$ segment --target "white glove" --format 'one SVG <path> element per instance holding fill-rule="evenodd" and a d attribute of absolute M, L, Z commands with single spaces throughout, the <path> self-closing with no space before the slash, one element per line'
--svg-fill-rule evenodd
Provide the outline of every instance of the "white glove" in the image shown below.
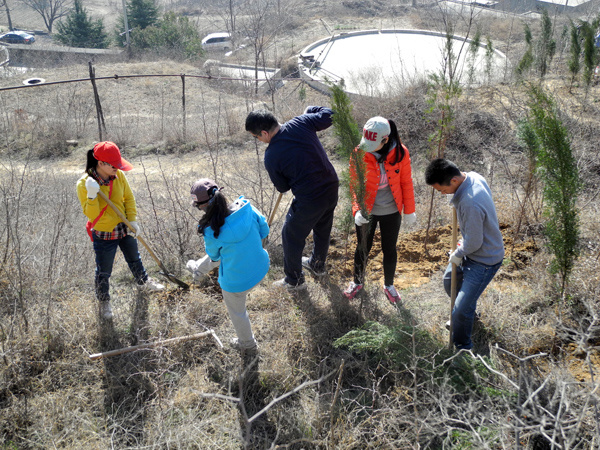
<path fill-rule="evenodd" d="M 137 239 L 137 237 L 141 235 L 142 232 L 141 227 L 138 223 L 137 221 L 131 221 L 130 223 L 134 229 L 136 231 L 132 232 L 131 231 L 132 236 Z"/>
<path fill-rule="evenodd" d="M 415 224 L 417 220 L 416 213 L 411 213 L 413 214 L 404 215 L 404 222 L 406 226 L 410 226 Z"/>
<path fill-rule="evenodd" d="M 462 263 L 462 257 L 457 256 L 456 254 L 457 250 L 456 250 L 450 254 L 449 258 L 449 262 L 458 266 Z"/>
<path fill-rule="evenodd" d="M 189 260 L 186 265 L 186 269 L 192 272 L 194 282 L 196 282 L 203 276 L 219 265 L 221 261 L 212 261 L 208 255 L 205 255 L 204 257 L 197 260 Z"/>
<path fill-rule="evenodd" d="M 198 270 L 199 265 L 201 260 L 195 261 L 197 260 L 188 260 L 186 267 L 192 274 L 193 278 L 193 281 L 196 283 L 203 274 Z"/>
<path fill-rule="evenodd" d="M 98 183 L 93 177 L 89 176 L 88 177 L 85 184 L 87 191 L 87 196 L 89 199 L 93 199 L 97 196 L 98 192 L 100 189 L 100 187 Z"/>
<path fill-rule="evenodd" d="M 355 214 L 354 218 L 356 226 L 361 226 L 365 224 L 369 223 L 369 220 L 365 218 L 362 214 L 360 210 Z"/>

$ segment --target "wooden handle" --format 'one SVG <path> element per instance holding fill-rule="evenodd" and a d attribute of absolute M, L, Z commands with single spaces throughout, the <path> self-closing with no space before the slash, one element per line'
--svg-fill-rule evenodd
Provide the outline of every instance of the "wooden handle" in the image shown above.
<path fill-rule="evenodd" d="M 111 208 L 128 227 L 131 231 L 135 233 L 136 231 L 135 229 L 125 216 L 107 196 L 101 191 L 99 191 L 98 194 Z M 142 243 L 146 249 L 162 270 L 166 273 L 168 272 L 159 259 L 149 246 L 141 236 L 137 236 L 138 241 Z"/>
<path fill-rule="evenodd" d="M 275 216 L 275 214 L 281 201 L 283 195 L 284 194 L 280 192 L 277 199 L 273 209 L 270 216 L 268 220 L 268 223 L 269 227 L 271 226 Z"/>
<path fill-rule="evenodd" d="M 176 284 L 185 289 L 189 289 L 189 285 L 170 274 L 166 268 L 157 256 L 146 242 L 141 236 L 137 236 L 137 240 L 142 243 L 142 244 L 161 269 L 163 275 Z M 103 192 L 99 190 L 98 194 L 115 212 L 124 223 L 134 232 L 136 232 L 135 228 L 132 225 L 125 216 Z"/>
<path fill-rule="evenodd" d="M 452 263 L 451 282 L 451 296 L 450 319 L 450 330 L 449 345 L 449 349 L 453 349 L 452 334 L 453 327 L 452 312 L 454 307 L 457 294 L 457 268 L 456 264 Z M 456 208 L 452 208 L 453 213 L 452 218 L 452 232 L 451 245 L 452 251 L 456 250 L 457 246 L 457 239 L 458 235 L 457 224 L 457 213 Z"/>
<path fill-rule="evenodd" d="M 137 350 L 151 348 L 163 345 L 167 345 L 175 343 L 179 343 L 200 338 L 209 335 L 214 335 L 216 339 L 213 329 L 208 331 L 201 333 L 158 341 L 150 343 L 141 344 L 137 345 L 109 351 L 106 352 L 93 354 L 89 356 L 90 360 L 96 360 L 107 357 L 119 355 Z M 218 339 L 217 337 L 217 341 L 220 342 Z"/>
<path fill-rule="evenodd" d="M 283 193 L 280 192 L 270 215 L 267 222 L 268 226 L 271 227 L 272 223 L 273 223 L 276 212 L 283 196 Z M 268 241 L 268 236 L 262 239 L 262 246 L 265 247 Z"/>

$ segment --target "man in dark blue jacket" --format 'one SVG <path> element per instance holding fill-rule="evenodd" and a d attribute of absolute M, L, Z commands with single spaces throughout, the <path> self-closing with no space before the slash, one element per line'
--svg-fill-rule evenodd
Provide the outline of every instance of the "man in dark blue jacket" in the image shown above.
<path fill-rule="evenodd" d="M 339 179 L 316 133 L 331 127 L 333 111 L 326 107 L 309 106 L 302 115 L 296 117 L 281 125 L 273 114 L 265 110 L 255 110 L 247 116 L 245 127 L 257 140 L 268 144 L 264 159 L 265 167 L 273 183 L 278 191 L 283 193 L 291 189 L 294 199 L 287 214 L 282 233 L 285 278 L 274 283 L 292 290 L 305 288 L 303 266 L 317 276 L 325 275 L 325 263 L 328 251 L 334 211 L 337 204 Z M 311 257 L 302 257 L 306 239 L 313 230 L 314 247 Z"/>

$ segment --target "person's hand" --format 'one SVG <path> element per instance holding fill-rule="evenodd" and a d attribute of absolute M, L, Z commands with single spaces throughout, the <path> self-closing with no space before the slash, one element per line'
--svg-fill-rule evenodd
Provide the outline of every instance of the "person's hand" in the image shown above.
<path fill-rule="evenodd" d="M 199 261 L 201 260 L 195 261 L 197 260 L 188 260 L 186 267 L 192 274 L 194 283 L 196 283 L 202 274 L 198 271 Z"/>
<path fill-rule="evenodd" d="M 361 226 L 365 224 L 369 223 L 369 220 L 363 216 L 360 210 L 355 214 L 354 218 L 356 226 Z"/>
<path fill-rule="evenodd" d="M 462 257 L 456 256 L 457 250 L 456 250 L 450 254 L 449 258 L 449 262 L 458 266 L 462 263 Z"/>
<path fill-rule="evenodd" d="M 93 177 L 89 176 L 88 177 L 85 184 L 87 191 L 87 196 L 89 199 L 93 199 L 97 196 L 98 192 L 100 189 L 100 187 L 98 183 Z"/>
<path fill-rule="evenodd" d="M 197 260 L 188 260 L 186 267 L 192 274 L 194 283 L 198 282 L 200 278 L 210 271 L 214 265 L 207 254 L 205 256 Z"/>
<path fill-rule="evenodd" d="M 130 223 L 134 230 L 135 231 L 131 232 L 132 236 L 137 239 L 141 234 L 142 232 L 141 227 L 138 223 L 137 221 L 131 221 Z"/>
<path fill-rule="evenodd" d="M 411 213 L 413 214 L 404 215 L 404 222 L 406 226 L 411 226 L 415 224 L 417 220 L 416 213 Z"/>

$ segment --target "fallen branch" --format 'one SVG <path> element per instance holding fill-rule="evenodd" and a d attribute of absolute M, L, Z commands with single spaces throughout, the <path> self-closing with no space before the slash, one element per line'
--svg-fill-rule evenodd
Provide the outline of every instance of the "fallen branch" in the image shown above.
<path fill-rule="evenodd" d="M 208 331 L 192 335 L 184 336 L 148 343 L 113 350 L 101 353 L 92 354 L 88 357 L 92 360 L 94 360 L 123 354 L 138 350 L 153 348 L 159 346 L 167 345 L 184 342 L 201 338 L 210 335 L 214 337 L 220 347 L 223 347 L 222 343 L 213 330 L 208 330 Z"/>

